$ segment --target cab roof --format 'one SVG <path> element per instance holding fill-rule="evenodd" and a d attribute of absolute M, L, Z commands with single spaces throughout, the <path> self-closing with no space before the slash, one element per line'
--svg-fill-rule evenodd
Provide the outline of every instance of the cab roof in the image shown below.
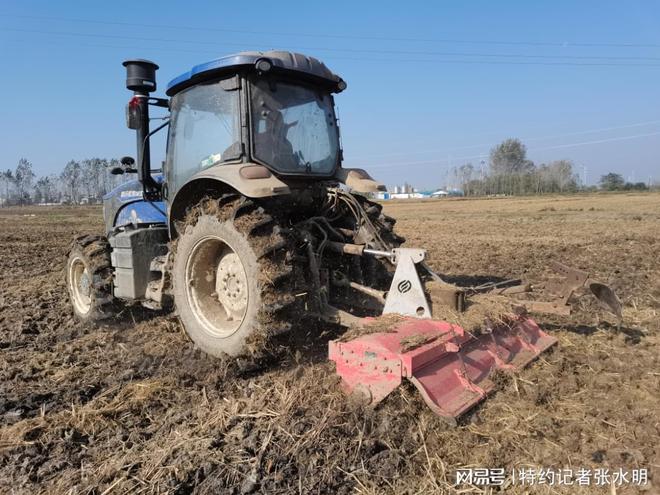
<path fill-rule="evenodd" d="M 184 89 L 219 75 L 235 73 L 244 68 L 252 68 L 256 71 L 255 65 L 259 60 L 266 59 L 271 63 L 273 72 L 290 73 L 296 77 L 327 85 L 332 92 L 340 92 L 345 88 L 345 84 L 339 76 L 330 71 L 324 63 L 313 57 L 307 56 L 302 54 L 284 51 L 247 51 L 223 57 L 195 66 L 189 71 L 171 80 L 166 88 L 166 95 L 172 96 Z"/>

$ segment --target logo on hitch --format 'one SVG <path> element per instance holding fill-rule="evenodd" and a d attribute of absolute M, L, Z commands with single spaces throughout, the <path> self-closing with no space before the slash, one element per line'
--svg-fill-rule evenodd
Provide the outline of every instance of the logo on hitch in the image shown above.
<path fill-rule="evenodd" d="M 400 282 L 397 286 L 398 291 L 401 293 L 405 293 L 409 291 L 412 287 L 412 284 L 410 280 L 405 279 Z"/>

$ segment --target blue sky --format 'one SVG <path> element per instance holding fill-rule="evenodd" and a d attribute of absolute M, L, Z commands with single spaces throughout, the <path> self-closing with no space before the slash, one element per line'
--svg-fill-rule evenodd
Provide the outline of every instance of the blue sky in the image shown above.
<path fill-rule="evenodd" d="M 553 1 L 353 2 L 234 2 L 200 1 L 175 2 L 121 1 L 106 2 L 5 0 L 0 7 L 0 60 L 3 70 L 0 87 L 4 96 L 0 124 L 0 168 L 14 167 L 20 157 L 31 159 L 38 174 L 57 173 L 69 159 L 135 155 L 134 133 L 125 128 L 124 106 L 130 95 L 124 86 L 123 59 L 138 57 L 157 61 L 159 87 L 197 63 L 245 49 L 289 49 L 319 57 L 348 82 L 348 90 L 336 97 L 347 166 L 362 166 L 389 185 L 407 181 L 425 190 L 446 184 L 447 169 L 470 161 L 477 166 L 495 144 L 511 136 L 524 140 L 535 163 L 564 158 L 572 159 L 591 184 L 606 172 L 615 171 L 632 180 L 660 179 L 660 2 Z M 156 161 L 163 158 L 164 144 L 158 141 L 152 147 Z"/>

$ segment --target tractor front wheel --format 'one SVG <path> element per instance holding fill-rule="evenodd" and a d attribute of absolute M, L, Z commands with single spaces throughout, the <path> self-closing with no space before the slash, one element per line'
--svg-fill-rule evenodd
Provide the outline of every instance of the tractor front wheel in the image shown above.
<path fill-rule="evenodd" d="M 90 323 L 107 318 L 113 315 L 112 276 L 112 269 L 110 257 L 110 247 L 106 238 L 101 236 L 88 235 L 78 237 L 74 240 L 68 256 L 66 268 L 66 283 L 75 316 L 83 322 Z"/>

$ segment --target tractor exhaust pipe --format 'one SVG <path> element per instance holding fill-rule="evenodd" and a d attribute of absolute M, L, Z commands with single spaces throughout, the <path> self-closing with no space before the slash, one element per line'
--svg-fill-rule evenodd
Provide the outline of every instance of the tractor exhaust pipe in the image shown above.
<path fill-rule="evenodd" d="M 146 199 L 151 200 L 159 199 L 159 189 L 158 185 L 151 175 L 149 136 L 149 108 L 150 92 L 156 91 L 156 72 L 158 65 L 148 60 L 140 59 L 124 60 L 123 65 L 126 69 L 126 87 L 134 92 L 134 96 L 129 102 L 126 109 L 127 126 L 136 131 L 137 143 L 137 164 L 139 179 L 143 186 L 143 191 Z"/>

